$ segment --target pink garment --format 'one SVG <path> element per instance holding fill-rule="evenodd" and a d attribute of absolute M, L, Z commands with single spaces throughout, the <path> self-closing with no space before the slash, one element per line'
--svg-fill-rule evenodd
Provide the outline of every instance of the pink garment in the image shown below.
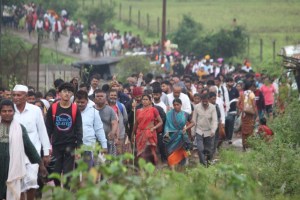
<path fill-rule="evenodd" d="M 266 105 L 273 105 L 274 103 L 274 99 L 275 89 L 273 85 L 272 84 L 268 86 L 264 85 L 262 85 L 260 89 L 264 96 L 265 104 Z"/>

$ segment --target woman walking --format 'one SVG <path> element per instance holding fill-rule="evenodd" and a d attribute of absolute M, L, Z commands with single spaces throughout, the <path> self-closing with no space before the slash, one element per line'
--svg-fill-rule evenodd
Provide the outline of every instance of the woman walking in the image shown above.
<path fill-rule="evenodd" d="M 241 123 L 242 141 L 244 152 L 248 146 L 247 144 L 247 140 L 249 136 L 253 135 L 254 128 L 255 122 L 255 115 L 258 122 L 258 118 L 259 119 L 255 101 L 255 95 L 252 90 L 252 89 L 256 87 L 255 82 L 246 82 L 245 85 L 245 89 L 242 98 L 239 100 L 243 101 L 241 103 L 242 107 L 241 111 L 242 111 Z"/>
<path fill-rule="evenodd" d="M 156 149 L 157 145 L 157 136 L 156 129 L 160 127 L 163 123 L 159 113 L 156 108 L 152 106 L 151 96 L 147 95 L 143 95 L 142 98 L 142 103 L 143 107 L 142 108 L 137 110 L 136 113 L 136 121 L 134 127 L 134 131 L 136 134 L 137 157 L 137 159 L 143 158 L 143 159 L 156 165 L 157 163 Z"/>
<path fill-rule="evenodd" d="M 164 139 L 165 139 L 168 156 L 168 163 L 172 170 L 174 170 L 176 165 L 180 164 L 184 164 L 186 159 L 188 155 L 186 151 L 187 149 L 186 143 L 188 140 L 188 136 L 186 132 L 186 131 L 194 126 L 194 122 L 190 119 L 193 117 L 187 113 L 181 110 L 182 102 L 180 99 L 174 99 L 173 102 L 173 108 L 175 109 L 170 110 L 167 114 L 165 129 Z M 187 122 L 190 122 L 188 126 L 186 126 Z"/>

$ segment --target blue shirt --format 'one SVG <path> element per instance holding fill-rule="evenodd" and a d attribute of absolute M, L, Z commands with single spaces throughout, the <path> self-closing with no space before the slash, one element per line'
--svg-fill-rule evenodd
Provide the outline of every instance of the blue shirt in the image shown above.
<path fill-rule="evenodd" d="M 89 105 L 87 105 L 87 106 L 81 113 L 82 118 L 83 136 L 83 144 L 87 146 L 93 146 L 96 142 L 97 139 L 101 144 L 102 148 L 107 148 L 107 141 L 103 127 L 103 124 L 100 118 L 99 113 L 93 106 Z"/>

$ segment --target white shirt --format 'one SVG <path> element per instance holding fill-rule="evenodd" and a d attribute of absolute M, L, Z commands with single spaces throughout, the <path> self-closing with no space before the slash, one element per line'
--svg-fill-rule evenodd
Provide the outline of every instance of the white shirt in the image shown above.
<path fill-rule="evenodd" d="M 109 33 L 105 33 L 104 36 L 104 40 L 107 41 L 111 41 L 111 34 Z"/>
<path fill-rule="evenodd" d="M 94 89 L 91 87 L 88 93 L 88 96 L 92 95 L 94 93 Z M 96 89 L 98 89 L 97 87 Z"/>
<path fill-rule="evenodd" d="M 97 139 L 101 144 L 102 148 L 107 148 L 107 141 L 103 127 L 103 123 L 102 122 L 98 111 L 93 107 L 89 105 L 87 105 L 87 106 L 81 113 L 82 118 L 83 136 L 83 144 L 87 146 L 92 146 L 96 143 Z"/>
<path fill-rule="evenodd" d="M 241 69 L 246 72 L 250 72 L 251 69 L 252 71 L 252 67 L 250 65 L 249 69 L 247 66 L 243 66 Z"/>
<path fill-rule="evenodd" d="M 223 101 L 225 104 L 224 103 L 223 108 L 224 108 L 224 104 L 225 105 L 225 115 L 227 115 L 228 110 L 229 112 L 230 106 L 229 101 L 230 103 L 229 94 L 226 86 L 222 85 L 218 88 L 218 90 L 220 93 L 220 97 Z M 223 93 L 224 91 L 224 95 Z"/>
<path fill-rule="evenodd" d="M 167 112 L 167 108 L 165 104 L 161 101 L 160 102 L 156 104 L 154 101 L 154 105 L 156 106 L 158 106 L 161 107 L 164 111 L 166 114 Z"/>
<path fill-rule="evenodd" d="M 39 155 L 40 155 L 41 151 L 41 147 L 43 146 L 44 157 L 49 155 L 49 151 L 51 147 L 44 120 L 41 109 L 38 107 L 34 105 L 27 103 L 26 103 L 25 107 L 22 113 L 20 113 L 15 104 L 14 106 L 16 111 L 15 112 L 14 119 L 16 120 L 26 128 L 29 137 L 32 143 L 35 147 Z"/>
<path fill-rule="evenodd" d="M 35 30 L 40 29 L 44 28 L 43 27 L 43 20 L 37 20 L 35 27 Z"/>
<path fill-rule="evenodd" d="M 225 117 L 224 104 L 224 100 L 223 102 L 222 98 L 218 97 L 216 99 L 216 103 L 218 106 L 220 111 L 221 117 L 221 123 L 224 124 L 225 124 Z"/>
<path fill-rule="evenodd" d="M 186 94 L 182 93 L 181 92 L 179 98 L 182 102 L 182 106 L 181 110 L 187 112 L 189 114 L 191 114 L 192 113 L 191 104 L 190 100 Z M 173 108 L 173 101 L 174 99 L 173 92 L 167 95 L 169 103 L 170 108 Z"/>

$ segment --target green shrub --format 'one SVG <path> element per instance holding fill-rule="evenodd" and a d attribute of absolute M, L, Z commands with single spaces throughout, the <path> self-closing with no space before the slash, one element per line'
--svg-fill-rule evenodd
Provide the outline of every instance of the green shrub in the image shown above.
<path fill-rule="evenodd" d="M 191 16 L 184 15 L 182 22 L 181 22 L 177 31 L 171 35 L 172 42 L 178 44 L 180 50 L 184 53 L 188 53 L 193 52 L 197 57 L 201 53 L 200 57 L 206 54 L 210 54 L 212 57 L 217 58 L 217 57 L 230 58 L 237 56 L 243 55 L 246 48 L 246 44 L 248 35 L 247 34 L 245 28 L 241 26 L 237 26 L 233 28 L 227 29 L 222 29 L 217 32 L 204 33 L 203 26 L 195 21 Z"/>
<path fill-rule="evenodd" d="M 300 159 L 299 136 L 299 128 L 300 106 L 297 100 L 290 103 L 286 110 L 285 115 L 277 117 L 270 125 L 275 134 L 275 137 L 272 142 L 267 143 L 258 137 L 252 137 L 249 142 L 252 148 L 248 153 L 239 153 L 233 150 L 225 150 L 221 152 L 221 162 L 226 164 L 235 163 L 243 163 L 246 168 L 245 170 L 249 176 L 250 176 L 261 185 L 261 191 L 267 199 L 272 199 L 276 198 L 281 199 L 295 197 L 300 196 Z"/>
<path fill-rule="evenodd" d="M 77 15 L 84 19 L 87 23 L 94 23 L 96 26 L 101 28 L 101 30 L 109 30 L 107 29 L 111 28 L 111 23 L 115 15 L 114 7 L 107 4 L 104 4 L 100 7 L 90 7 L 88 8 L 88 12 L 84 9 L 78 11 Z"/>
<path fill-rule="evenodd" d="M 126 57 L 119 62 L 116 68 L 116 73 L 119 81 L 120 79 L 123 83 L 125 81 L 127 77 L 131 76 L 133 74 L 139 74 L 141 71 L 144 75 L 148 73 L 158 74 L 162 73 L 162 70 L 160 66 L 152 65 L 150 65 L 150 61 L 148 58 L 141 56 L 128 56 L 130 57 Z"/>
<path fill-rule="evenodd" d="M 209 168 L 205 168 L 202 166 L 197 166 L 193 168 L 188 168 L 181 172 L 177 172 L 166 169 L 156 169 L 152 164 L 147 163 L 143 160 L 139 160 L 138 164 L 138 168 L 134 167 L 129 161 L 133 158 L 131 154 L 127 154 L 117 157 L 108 156 L 109 163 L 99 166 L 87 173 L 87 165 L 80 160 L 77 168 L 71 173 L 64 176 L 63 182 L 66 182 L 67 178 L 71 177 L 71 191 L 60 188 L 54 188 L 52 194 L 52 199 L 106 199 L 124 199 L 129 200 L 140 199 L 159 200 L 206 199 L 211 200 L 220 199 L 261 199 L 261 195 L 257 190 L 257 184 L 252 180 L 250 176 L 246 175 L 244 166 L 235 164 L 229 165 L 224 164 L 213 166 Z M 95 185 L 93 175 L 95 171 L 103 174 L 103 179 Z M 79 182 L 79 178 L 82 173 L 83 182 Z M 52 187 L 48 187 L 44 190 L 50 190 Z M 51 177 L 60 177 L 57 174 Z"/>

